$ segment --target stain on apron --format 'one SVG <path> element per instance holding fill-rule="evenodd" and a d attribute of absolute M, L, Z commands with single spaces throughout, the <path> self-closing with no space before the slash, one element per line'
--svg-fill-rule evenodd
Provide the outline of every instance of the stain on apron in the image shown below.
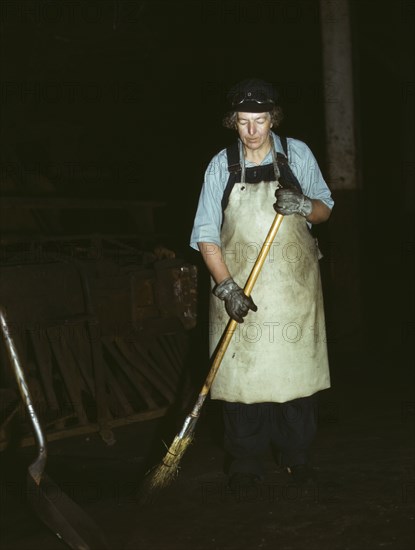
<path fill-rule="evenodd" d="M 284 218 L 252 293 L 252 297 L 258 308 L 257 312 L 249 312 L 243 323 L 239 324 L 221 364 L 211 388 L 211 398 L 231 402 L 253 403 L 262 402 L 284 402 L 297 398 L 311 395 L 330 386 L 322 290 L 318 261 L 319 250 L 303 216 L 295 214 Z M 243 288 L 274 218 L 275 192 L 279 185 L 278 181 L 251 184 L 244 181 L 244 169 L 240 181 L 233 186 L 225 212 L 221 235 L 223 257 L 232 277 Z M 210 354 L 214 351 L 229 319 L 222 301 L 211 294 L 210 305 Z"/>

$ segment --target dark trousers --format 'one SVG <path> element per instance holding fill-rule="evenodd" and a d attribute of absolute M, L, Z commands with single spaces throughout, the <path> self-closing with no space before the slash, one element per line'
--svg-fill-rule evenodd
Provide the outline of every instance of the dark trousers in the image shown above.
<path fill-rule="evenodd" d="M 249 404 L 224 402 L 224 426 L 225 430 L 224 443 L 225 449 L 232 459 L 229 473 L 240 472 L 247 472 L 263 475 L 261 459 L 271 445 L 275 451 L 280 451 L 280 460 L 281 466 L 303 464 L 308 461 L 308 450 L 315 436 L 317 427 L 317 394 L 311 396 L 297 399 L 284 403 L 263 403 Z"/>

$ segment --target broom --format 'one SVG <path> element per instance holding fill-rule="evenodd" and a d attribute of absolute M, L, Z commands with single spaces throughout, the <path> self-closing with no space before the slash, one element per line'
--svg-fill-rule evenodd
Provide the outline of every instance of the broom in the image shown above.
<path fill-rule="evenodd" d="M 145 482 L 149 492 L 167 487 L 178 474 L 179 464 L 181 459 L 188 447 L 192 442 L 196 424 L 199 418 L 201 409 L 207 395 L 229 344 L 238 324 L 236 320 L 230 319 L 221 340 L 220 344 L 209 372 L 201 391 L 192 410 L 185 420 L 182 429 L 175 437 L 161 463 L 148 473 L 152 476 Z M 244 292 L 248 297 L 250 295 L 283 219 L 282 214 L 277 214 L 274 219 L 244 288 Z"/>

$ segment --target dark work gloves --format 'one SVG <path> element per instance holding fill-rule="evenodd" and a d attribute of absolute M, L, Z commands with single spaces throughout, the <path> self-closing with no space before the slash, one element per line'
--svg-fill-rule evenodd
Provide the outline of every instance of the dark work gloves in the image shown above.
<path fill-rule="evenodd" d="M 257 311 L 257 307 L 251 297 L 246 296 L 244 292 L 232 278 L 228 278 L 223 281 L 213 289 L 213 294 L 220 299 L 224 301 L 226 310 L 230 317 L 239 323 L 243 323 L 243 317 L 245 317 L 250 309 L 253 311 Z"/>
<path fill-rule="evenodd" d="M 305 217 L 309 216 L 311 213 L 313 208 L 311 199 L 302 194 L 297 191 L 290 189 L 280 189 L 282 188 L 276 190 L 275 194 L 277 201 L 273 205 L 274 209 L 280 214 L 284 215 L 299 214 Z"/>

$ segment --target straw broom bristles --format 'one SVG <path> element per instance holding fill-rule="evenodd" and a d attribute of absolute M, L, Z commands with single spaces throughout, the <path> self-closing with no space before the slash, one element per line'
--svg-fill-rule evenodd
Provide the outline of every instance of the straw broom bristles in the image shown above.
<path fill-rule="evenodd" d="M 176 435 L 161 463 L 156 467 L 152 474 L 148 484 L 150 491 L 166 488 L 177 477 L 179 470 L 179 464 L 188 447 L 193 441 L 193 435 L 182 437 Z"/>
<path fill-rule="evenodd" d="M 153 494 L 169 486 L 178 475 L 180 462 L 189 445 L 192 443 L 194 431 L 198 418 L 190 414 L 186 418 L 180 433 L 176 435 L 160 464 L 155 467 L 148 472 L 141 488 L 139 500 L 143 503 L 150 501 Z"/>

